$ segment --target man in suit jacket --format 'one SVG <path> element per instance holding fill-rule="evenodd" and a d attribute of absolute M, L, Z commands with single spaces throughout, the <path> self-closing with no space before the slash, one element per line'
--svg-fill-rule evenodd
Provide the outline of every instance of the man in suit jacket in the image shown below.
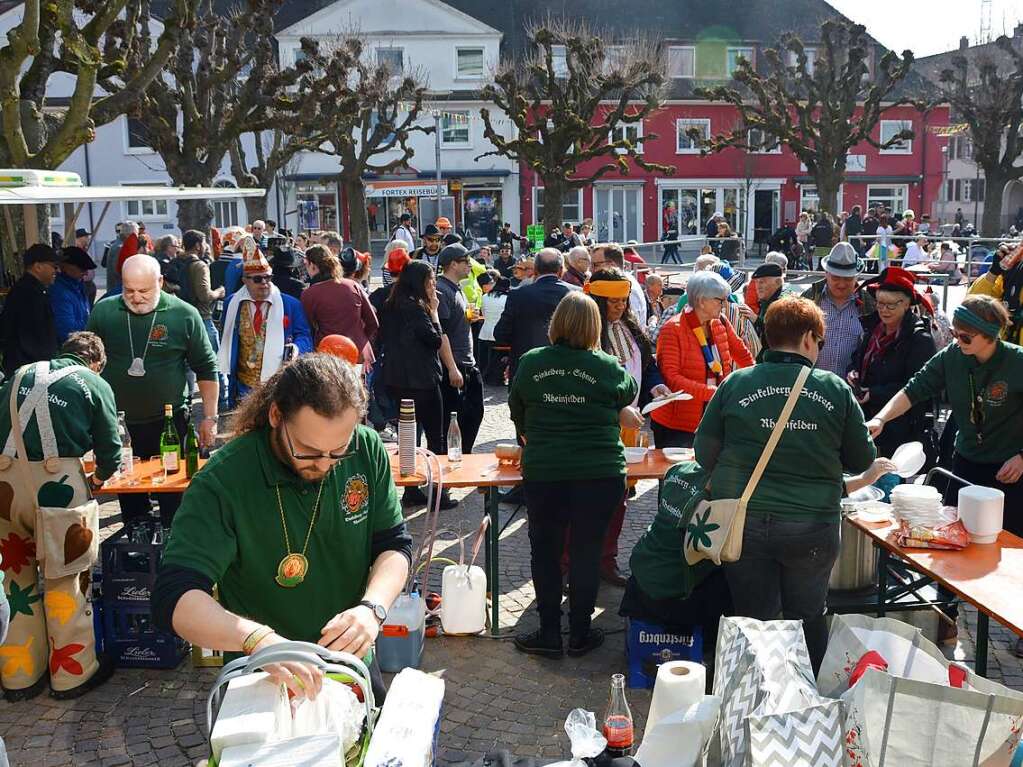
<path fill-rule="evenodd" d="M 561 252 L 553 248 L 544 248 L 536 254 L 534 264 L 535 282 L 510 291 L 504 310 L 494 330 L 495 344 L 511 346 L 510 363 L 512 377 L 522 355 L 531 350 L 549 344 L 548 331 L 550 319 L 559 302 L 570 291 L 579 289 L 561 280 L 564 269 L 564 258 Z"/>

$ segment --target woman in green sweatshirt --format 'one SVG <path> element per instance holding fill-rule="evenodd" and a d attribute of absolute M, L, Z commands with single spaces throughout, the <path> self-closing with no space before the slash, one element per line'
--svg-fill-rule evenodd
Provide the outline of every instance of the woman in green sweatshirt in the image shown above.
<path fill-rule="evenodd" d="M 510 414 L 524 447 L 522 459 L 523 487 L 528 511 L 532 574 L 540 619 L 540 630 L 516 636 L 515 646 L 524 653 L 562 657 L 561 622 L 562 581 L 560 559 L 566 530 L 571 526 L 570 555 L 569 655 L 582 656 L 603 643 L 603 632 L 590 626 L 599 583 L 598 568 L 605 531 L 613 513 L 624 499 L 626 467 L 619 426 L 640 427 L 643 419 L 631 405 L 639 385 L 614 357 L 599 350 L 601 322 L 596 302 L 581 292 L 566 294 L 551 317 L 549 336 L 552 345 L 532 350 L 521 357 L 509 395 Z"/>
<path fill-rule="evenodd" d="M 897 418 L 921 401 L 936 397 L 945 389 L 958 428 L 952 472 L 968 482 L 1000 489 L 1005 495 L 1004 529 L 1023 537 L 1023 379 L 1023 347 L 1000 340 L 1000 333 L 1009 323 L 1009 314 L 1001 302 L 988 296 L 977 295 L 966 297 L 953 314 L 953 334 L 956 341 L 937 353 L 878 413 L 867 425 L 873 435 L 880 435 L 886 423 Z M 949 505 L 956 505 L 960 485 L 952 482 L 943 501 Z"/>
<path fill-rule="evenodd" d="M 748 504 L 741 558 L 724 566 L 737 615 L 769 621 L 781 613 L 785 619 L 802 620 L 809 654 L 816 672 L 827 645 L 827 627 L 824 619 L 829 576 L 840 549 L 840 500 L 843 494 L 843 472 L 854 474 L 866 471 L 876 457 L 875 449 L 865 427 L 862 412 L 848 385 L 832 372 L 814 368 L 810 372 L 777 446 Z M 760 364 L 736 371 L 724 379 L 707 405 L 694 442 L 696 460 L 710 473 L 709 494 L 711 499 L 740 498 L 801 370 L 815 365 L 825 337 L 824 315 L 818 306 L 807 299 L 789 296 L 774 301 L 765 316 L 765 333 L 769 348 Z"/>

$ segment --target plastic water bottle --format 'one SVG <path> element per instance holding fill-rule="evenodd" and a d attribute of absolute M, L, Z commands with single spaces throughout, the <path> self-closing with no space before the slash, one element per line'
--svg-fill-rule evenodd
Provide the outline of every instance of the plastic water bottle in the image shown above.
<path fill-rule="evenodd" d="M 460 429 L 457 420 L 457 412 L 452 412 L 450 416 L 450 423 L 447 435 L 447 457 L 449 462 L 456 463 L 460 462 L 462 458 L 462 439 Z"/>
<path fill-rule="evenodd" d="M 133 467 L 133 452 L 132 448 L 131 437 L 126 425 L 126 417 L 124 411 L 118 411 L 118 431 L 122 446 L 121 450 L 120 471 L 121 475 L 130 483 L 134 484 Z"/>

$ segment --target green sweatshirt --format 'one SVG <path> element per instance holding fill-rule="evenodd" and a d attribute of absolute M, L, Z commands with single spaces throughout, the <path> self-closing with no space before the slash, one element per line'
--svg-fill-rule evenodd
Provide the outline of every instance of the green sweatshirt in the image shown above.
<path fill-rule="evenodd" d="M 703 560 L 695 566 L 688 566 L 683 551 L 684 534 L 706 483 L 706 475 L 696 462 L 685 462 L 672 467 L 665 476 L 661 491 L 659 506 L 653 522 L 635 545 L 630 560 L 630 568 L 644 594 L 655 600 L 688 598 L 696 587 L 712 572 L 715 565 L 709 560 Z"/>
<path fill-rule="evenodd" d="M 933 356 L 917 374 L 913 376 L 903 390 L 913 404 L 939 396 L 945 390 L 959 429 L 955 449 L 968 460 L 980 463 L 1004 463 L 1023 448 L 1023 348 L 1000 340 L 994 355 L 983 365 L 974 357 L 963 353 L 954 342 Z M 971 379 L 975 396 L 983 396 L 982 439 L 978 439 L 978 430 L 971 417 Z"/>
<path fill-rule="evenodd" d="M 509 395 L 510 413 L 518 434 L 526 439 L 522 460 L 523 478 L 533 481 L 592 479 L 625 475 L 626 469 L 618 417 L 619 411 L 630 404 L 637 394 L 638 384 L 614 357 L 603 352 L 575 349 L 562 344 L 531 350 L 521 357 Z"/>
<path fill-rule="evenodd" d="M 80 458 L 91 449 L 95 451 L 98 478 L 105 480 L 119 469 L 121 444 L 118 432 L 117 413 L 113 391 L 107 382 L 91 370 L 76 356 L 67 354 L 50 361 L 50 367 L 53 371 L 75 365 L 84 367 L 49 386 L 49 408 L 59 456 L 63 458 Z M 12 378 L 0 388 L 0 449 L 5 445 L 11 430 L 10 410 L 9 406 Z M 25 443 L 29 461 L 42 461 L 43 457 L 36 417 L 29 419 L 25 433 Z M 19 407 L 34 385 L 35 373 L 31 364 L 20 385 L 18 397 Z"/>
<path fill-rule="evenodd" d="M 130 313 L 120 295 L 105 299 L 96 304 L 89 319 L 87 329 L 98 334 L 104 342 L 108 360 L 103 376 L 115 393 L 119 409 L 124 410 L 128 423 L 143 423 L 161 419 L 167 402 L 177 409 L 186 408 L 187 387 L 186 372 L 191 367 L 199 381 L 217 381 L 217 361 L 200 315 L 194 307 L 162 291 L 154 314 L 138 315 Z M 132 363 L 132 345 L 135 357 L 144 358 L 145 375 L 141 377 L 128 376 L 128 370 Z"/>
<path fill-rule="evenodd" d="M 838 522 L 840 518 L 840 499 L 843 493 L 843 470 L 854 475 L 866 470 L 877 455 L 865 426 L 863 414 L 848 385 L 831 372 L 816 369 L 811 372 L 784 432 L 747 508 L 750 515 L 779 514 L 795 519 Z M 739 498 L 782 410 L 800 369 L 810 361 L 796 354 L 768 351 L 762 364 L 732 372 L 723 382 L 708 404 L 694 442 L 697 462 L 711 473 L 710 494 L 713 499 Z"/>
<path fill-rule="evenodd" d="M 161 565 L 193 569 L 218 584 L 221 604 L 228 610 L 272 626 L 279 634 L 295 641 L 317 642 L 323 626 L 335 615 L 356 605 L 363 596 L 373 562 L 373 536 L 401 524 L 403 519 L 385 447 L 374 430 L 357 426 L 355 454 L 336 464 L 322 481 L 305 482 L 273 454 L 269 427 L 234 437 L 196 474 L 177 512 Z M 279 564 L 289 550 L 306 553 L 309 569 L 304 581 L 289 589 L 275 582 Z M 284 524 L 289 532 L 286 546 Z"/>

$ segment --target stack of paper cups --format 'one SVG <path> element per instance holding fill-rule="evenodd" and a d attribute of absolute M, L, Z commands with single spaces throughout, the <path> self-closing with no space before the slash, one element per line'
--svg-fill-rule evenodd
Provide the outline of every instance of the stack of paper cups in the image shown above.
<path fill-rule="evenodd" d="M 651 732 L 659 719 L 700 702 L 705 695 L 706 671 L 702 664 L 688 661 L 671 661 L 660 666 L 656 677 L 653 695 L 644 733 L 644 737 Z"/>
<path fill-rule="evenodd" d="M 417 442 L 415 410 L 414 399 L 402 399 L 400 404 L 398 433 L 399 451 L 399 469 L 401 477 L 412 476 L 415 472 L 415 453 Z"/>

